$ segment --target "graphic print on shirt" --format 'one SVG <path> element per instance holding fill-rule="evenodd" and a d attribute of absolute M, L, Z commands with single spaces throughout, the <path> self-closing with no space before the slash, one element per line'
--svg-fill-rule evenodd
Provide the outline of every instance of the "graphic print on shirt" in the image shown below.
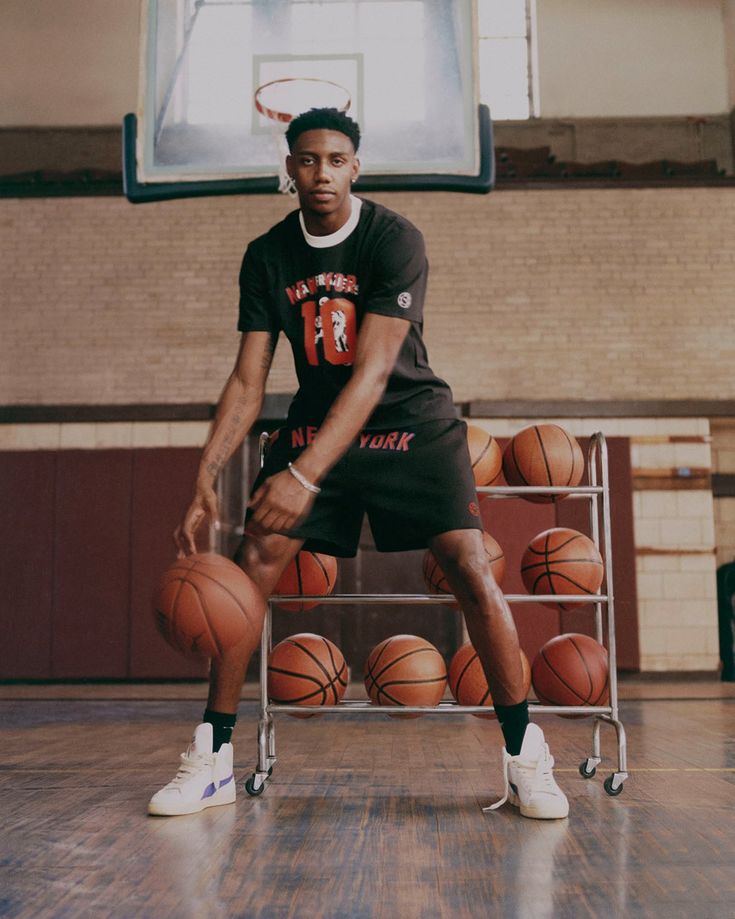
<path fill-rule="evenodd" d="M 332 329 L 335 345 L 336 352 L 350 352 L 349 343 L 347 337 L 347 319 L 344 309 L 336 309 L 332 311 Z M 320 308 L 326 302 L 328 298 L 322 298 L 320 301 Z"/>
<path fill-rule="evenodd" d="M 346 333 L 346 326 L 347 322 L 344 310 L 334 310 L 332 313 L 332 329 L 334 337 L 336 350 L 339 352 L 345 352 L 350 351 Z M 323 324 L 321 315 L 317 315 L 315 321 L 315 344 L 318 344 L 319 340 L 323 339 Z M 323 296 L 319 302 L 320 309 L 325 302 L 329 299 Z"/>
<path fill-rule="evenodd" d="M 285 288 L 290 302 L 293 306 L 299 305 L 304 325 L 304 347 L 308 362 L 312 367 L 324 362 L 334 365 L 351 365 L 354 361 L 357 338 L 357 324 L 355 303 L 343 297 L 320 296 L 318 301 L 304 297 L 318 292 L 320 287 L 341 292 L 348 291 L 357 294 L 358 288 L 355 276 L 329 272 L 325 272 Z"/>

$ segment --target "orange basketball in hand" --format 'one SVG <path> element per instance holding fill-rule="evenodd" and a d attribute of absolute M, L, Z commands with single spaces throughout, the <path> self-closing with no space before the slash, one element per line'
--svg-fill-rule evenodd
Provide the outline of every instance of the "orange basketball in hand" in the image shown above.
<path fill-rule="evenodd" d="M 259 639 L 267 603 L 257 587 L 239 566 L 223 556 L 213 553 L 198 553 L 176 560 L 163 574 L 155 590 L 153 602 L 155 619 L 158 629 L 169 644 L 183 654 L 211 658 L 221 658 L 224 652 L 243 642 L 254 648 Z"/>

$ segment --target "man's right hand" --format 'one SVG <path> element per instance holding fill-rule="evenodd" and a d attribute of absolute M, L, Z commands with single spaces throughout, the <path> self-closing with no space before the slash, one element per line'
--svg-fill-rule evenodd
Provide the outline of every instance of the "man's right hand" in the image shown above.
<path fill-rule="evenodd" d="M 216 493 L 211 486 L 199 485 L 181 524 L 175 530 L 173 536 L 178 551 L 176 555 L 180 558 L 197 552 L 194 536 L 198 528 L 204 519 L 208 516 L 216 529 L 220 528 Z"/>

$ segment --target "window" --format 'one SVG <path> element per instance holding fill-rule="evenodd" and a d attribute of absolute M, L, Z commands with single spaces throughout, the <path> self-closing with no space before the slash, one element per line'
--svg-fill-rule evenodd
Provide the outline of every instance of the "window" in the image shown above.
<path fill-rule="evenodd" d="M 480 75 L 480 101 L 488 105 L 494 121 L 502 120 L 523 119 L 538 115 L 538 93 L 535 83 L 535 0 L 478 0 L 479 71 Z"/>

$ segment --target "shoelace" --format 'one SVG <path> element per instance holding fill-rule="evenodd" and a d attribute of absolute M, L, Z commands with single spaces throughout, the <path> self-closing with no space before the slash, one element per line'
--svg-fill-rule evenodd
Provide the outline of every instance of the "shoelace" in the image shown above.
<path fill-rule="evenodd" d="M 491 805 L 482 808 L 483 813 L 484 812 L 492 811 L 497 809 L 507 802 L 509 795 L 510 788 L 509 777 L 509 769 L 510 757 L 505 753 L 503 757 L 504 787 L 504 793 L 500 800 Z"/>
<path fill-rule="evenodd" d="M 524 763 L 516 758 L 516 764 L 520 768 L 522 780 L 525 780 L 524 784 L 532 790 L 554 793 L 555 789 L 552 771 L 554 760 L 550 753 L 548 744 L 545 744 L 542 755 L 536 763 Z M 494 811 L 507 802 L 510 790 L 509 771 L 511 759 L 515 759 L 506 755 L 504 757 L 504 792 L 502 798 L 493 804 L 482 808 L 483 812 Z M 533 778 L 529 779 L 528 773 L 533 769 Z"/>
<path fill-rule="evenodd" d="M 199 771 L 206 766 L 212 766 L 214 763 L 214 756 L 200 755 L 195 758 L 191 756 L 191 747 L 185 752 L 180 755 L 181 764 L 175 777 L 168 785 L 174 787 L 182 784 Z"/>

